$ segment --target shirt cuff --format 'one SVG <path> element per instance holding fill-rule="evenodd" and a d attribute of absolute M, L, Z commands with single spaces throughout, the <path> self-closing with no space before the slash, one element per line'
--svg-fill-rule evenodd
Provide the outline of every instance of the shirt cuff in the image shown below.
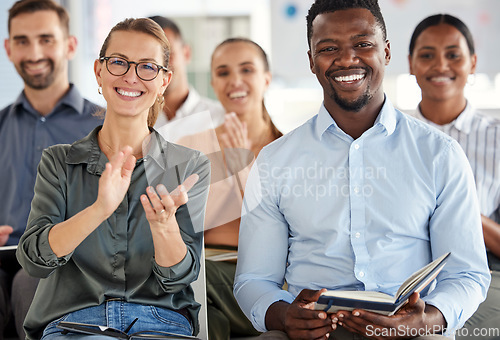
<path fill-rule="evenodd" d="M 193 259 L 192 255 L 189 250 L 186 253 L 186 254 L 182 260 L 178 263 L 170 267 L 163 267 L 157 264 L 153 257 L 153 266 L 154 270 L 159 276 L 164 278 L 170 281 L 174 281 L 185 276 L 192 269 Z"/>
<path fill-rule="evenodd" d="M 288 303 L 292 303 L 295 299 L 292 294 L 287 291 L 283 290 L 275 291 L 263 295 L 259 299 L 254 305 L 251 312 L 252 323 L 257 330 L 261 332 L 265 332 L 268 331 L 265 324 L 265 318 L 267 311 L 272 304 L 278 301 L 284 301 Z"/>
<path fill-rule="evenodd" d="M 463 308 L 459 308 L 460 304 L 450 304 L 450 301 L 454 301 L 450 297 L 445 294 L 437 294 L 431 297 L 423 297 L 422 300 L 424 300 L 426 304 L 431 305 L 437 308 L 442 314 L 445 319 L 447 325 L 443 336 L 449 336 L 453 335 L 456 330 L 463 326 L 466 320 L 461 321 L 463 313 Z"/>
<path fill-rule="evenodd" d="M 39 255 L 40 260 L 48 266 L 51 267 L 55 267 L 63 265 L 67 263 L 73 253 L 73 252 L 61 257 L 57 257 L 57 256 L 52 249 L 49 243 L 48 238 L 49 233 L 53 226 L 49 228 L 46 228 L 39 234 L 37 244 Z"/>

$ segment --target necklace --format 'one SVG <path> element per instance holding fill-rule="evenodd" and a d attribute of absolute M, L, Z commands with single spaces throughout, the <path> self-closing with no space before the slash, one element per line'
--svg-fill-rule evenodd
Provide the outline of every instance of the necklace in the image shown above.
<path fill-rule="evenodd" d="M 98 142 L 101 142 L 98 144 L 103 144 L 99 146 L 103 146 L 106 148 L 110 151 L 112 155 L 114 155 L 116 151 L 107 143 L 106 142 L 102 136 L 100 131 L 99 130 L 98 137 Z M 137 159 L 135 160 L 142 158 L 142 149 L 141 151 L 134 154 L 131 154 Z"/>

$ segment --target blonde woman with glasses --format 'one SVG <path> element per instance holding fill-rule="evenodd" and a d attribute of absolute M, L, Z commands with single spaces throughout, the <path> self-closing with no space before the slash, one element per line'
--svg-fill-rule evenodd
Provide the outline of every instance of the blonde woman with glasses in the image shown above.
<path fill-rule="evenodd" d="M 162 104 L 163 93 L 173 76 L 168 69 L 169 45 L 162 29 L 150 19 L 127 19 L 115 25 L 106 39 L 93 68 L 100 90 L 107 103 L 104 123 L 84 138 L 71 145 L 59 145 L 45 150 L 40 163 L 27 230 L 21 239 L 17 255 L 22 266 L 32 275 L 42 278 L 25 323 L 28 338 L 56 339 L 63 336 L 60 321 L 100 325 L 131 333 L 150 331 L 190 336 L 198 332 L 197 317 L 199 306 L 194 299 L 190 284 L 198 277 L 204 214 L 210 176 L 209 161 L 201 153 L 167 142 L 152 128 Z M 88 336 L 71 332 L 72 337 Z"/>

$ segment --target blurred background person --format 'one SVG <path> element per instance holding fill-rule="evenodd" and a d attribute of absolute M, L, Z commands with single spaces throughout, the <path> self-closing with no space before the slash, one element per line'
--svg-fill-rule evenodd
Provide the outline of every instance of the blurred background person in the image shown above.
<path fill-rule="evenodd" d="M 424 18 L 416 27 L 411 38 L 409 50 L 410 73 L 415 76 L 422 93 L 422 99 L 413 115 L 456 139 L 465 151 L 474 174 L 481 211 L 483 233 L 488 256 L 489 266 L 492 271 L 492 278 L 487 298 L 464 326 L 465 330 L 461 330 L 457 339 L 470 339 L 477 338 L 477 334 L 473 335 L 474 329 L 497 329 L 500 324 L 500 179 L 497 172 L 500 167 L 500 140 L 496 134 L 500 126 L 499 121 L 476 110 L 464 95 L 464 90 L 470 76 L 475 74 L 477 60 L 473 38 L 469 28 L 458 18 L 444 13 Z M 481 335 L 481 339 L 498 339 L 499 335 L 490 334 L 490 337 Z"/>
<path fill-rule="evenodd" d="M 188 147 L 199 150 L 206 154 L 211 160 L 211 182 L 206 212 L 204 240 L 207 257 L 206 264 L 207 306 L 209 338 L 224 340 L 234 336 L 250 336 L 259 334 L 239 308 L 233 294 L 233 287 L 236 264 L 235 259 L 237 252 L 239 227 L 242 205 L 243 192 L 248 172 L 255 158 L 263 147 L 283 135 L 272 121 L 264 103 L 264 95 L 270 84 L 272 78 L 266 53 L 258 44 L 248 38 L 232 38 L 222 41 L 213 51 L 211 61 L 211 85 L 216 95 L 226 112 L 224 123 L 212 129 L 206 129 L 202 131 L 181 137 L 177 142 Z M 232 259 L 226 261 L 210 260 L 213 254 L 222 256 L 234 254 Z M 199 121 L 206 117 L 198 113 L 195 120 Z"/>
<path fill-rule="evenodd" d="M 232 176 L 233 190 L 227 190 L 226 194 L 210 191 L 207 209 L 207 219 L 211 219 L 205 232 L 205 244 L 207 248 L 220 246 L 237 249 L 242 199 L 247 174 L 255 158 L 263 147 L 281 136 L 281 132 L 274 125 L 264 103 L 264 95 L 270 84 L 272 78 L 266 53 L 258 44 L 246 38 L 232 38 L 224 41 L 217 46 L 212 54 L 211 69 L 211 84 L 217 97 L 227 112 L 224 124 L 216 128 L 215 132 L 224 157 L 224 177 L 228 178 Z M 227 261 L 214 261 L 206 260 L 207 279 L 208 323 L 210 339 L 227 339 L 231 336 L 247 336 L 259 334 L 240 309 L 233 295 L 233 286 L 236 263 Z M 226 221 L 217 220 L 217 216 L 226 216 Z M 221 167 L 212 166 L 212 170 L 216 173 Z M 228 215 L 228 210 L 233 213 Z"/>
<path fill-rule="evenodd" d="M 170 19 L 163 16 L 153 16 L 149 17 L 161 26 L 171 46 L 170 64 L 169 69 L 173 72 L 172 81 L 164 94 L 165 102 L 162 113 L 158 117 L 155 127 L 159 128 L 169 122 L 188 116 L 192 114 L 208 110 L 211 115 L 215 127 L 224 121 L 224 110 L 218 102 L 209 98 L 201 96 L 194 87 L 189 84 L 188 79 L 187 66 L 191 59 L 191 48 L 184 40 L 177 24 Z"/>
<path fill-rule="evenodd" d="M 101 108 L 82 97 L 77 89 L 68 79 L 68 61 L 74 57 L 77 46 L 77 39 L 69 33 L 69 16 L 64 8 L 51 0 L 25 0 L 16 2 L 9 10 L 8 24 L 9 36 L 4 42 L 6 53 L 24 82 L 24 89 L 14 102 L 0 111 L 0 144 L 3 148 L 0 154 L 0 190 L 2 194 L 0 201 L 0 245 L 17 245 L 22 234 L 26 228 L 37 168 L 43 149 L 54 144 L 71 143 L 87 135 L 93 128 L 101 123 L 102 119 L 93 115 Z M 18 335 L 21 339 L 25 338 L 22 324 L 34 294 L 38 280 L 30 277 L 21 269 L 15 257 L 14 251 L 1 251 L 0 259 L 0 339 L 4 332 L 4 328 L 13 315 Z"/>

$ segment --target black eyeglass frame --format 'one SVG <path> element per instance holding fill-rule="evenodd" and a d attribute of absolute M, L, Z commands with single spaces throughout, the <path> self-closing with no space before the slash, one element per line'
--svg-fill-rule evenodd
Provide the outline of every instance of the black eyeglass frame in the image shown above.
<path fill-rule="evenodd" d="M 167 68 L 161 65 L 157 64 L 153 62 L 139 62 L 129 61 L 123 58 L 119 57 L 100 57 L 99 60 L 101 62 L 106 61 L 106 68 L 110 74 L 114 75 L 115 76 L 122 76 L 126 74 L 129 70 L 132 64 L 135 64 L 135 72 L 136 74 L 141 80 L 146 81 L 150 81 L 155 80 L 161 70 L 168 72 Z M 158 67 L 158 71 L 156 75 L 153 78 L 149 79 L 145 79 L 140 76 L 137 69 L 138 65 L 143 63 L 146 64 L 153 64 Z M 115 74 L 109 70 L 108 63 L 108 61 L 113 58 L 120 59 L 125 61 L 128 65 L 126 70 L 124 73 L 120 74 Z"/>

